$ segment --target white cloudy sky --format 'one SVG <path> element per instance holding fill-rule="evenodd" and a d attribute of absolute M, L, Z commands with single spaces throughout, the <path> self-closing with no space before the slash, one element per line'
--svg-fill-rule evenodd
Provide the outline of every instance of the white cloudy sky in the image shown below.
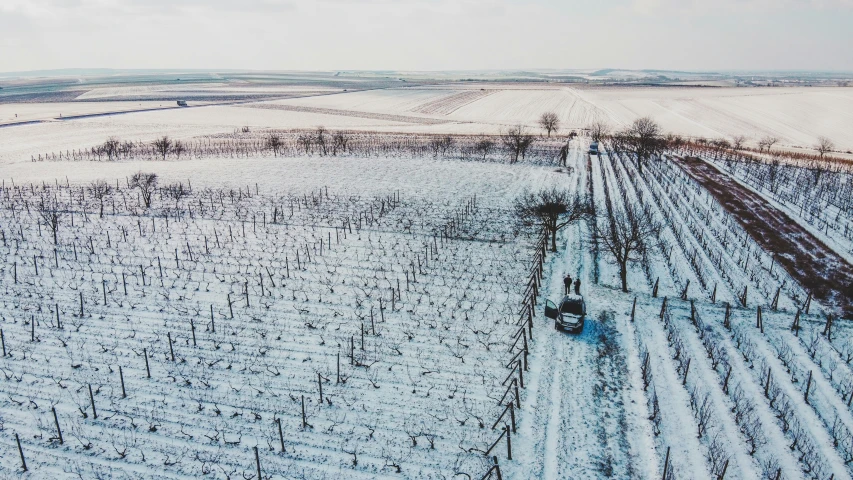
<path fill-rule="evenodd" d="M 853 0 L 228 0 L 0 0 L 0 71 L 64 68 L 216 68 L 302 70 L 364 69 L 425 70 L 563 68 L 762 69 L 853 70 Z"/>

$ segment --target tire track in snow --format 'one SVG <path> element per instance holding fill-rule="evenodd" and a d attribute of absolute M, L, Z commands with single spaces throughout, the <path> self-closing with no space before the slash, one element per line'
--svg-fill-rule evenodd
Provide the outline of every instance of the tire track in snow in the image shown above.
<path fill-rule="evenodd" d="M 599 374 L 598 365 L 601 334 L 615 336 L 616 332 L 599 324 L 594 314 L 589 312 L 584 331 L 578 335 L 557 332 L 550 320 L 537 323 L 542 330 L 536 337 L 538 343 L 529 378 L 526 401 L 533 411 L 523 419 L 518 442 L 519 464 L 507 478 L 579 479 L 584 478 L 630 478 L 634 468 L 626 435 L 627 423 L 623 403 L 625 384 L 624 376 L 612 375 L 619 361 L 606 363 Z M 566 273 L 581 279 L 581 290 L 588 299 L 602 297 L 599 287 L 592 289 L 592 258 L 585 244 L 587 229 L 583 223 L 567 227 L 563 234 L 562 251 L 551 258 L 542 290 L 544 299 L 559 300 L 564 295 L 562 279 Z M 586 189 L 586 151 L 573 142 L 569 164 L 574 170 L 568 183 L 571 188 Z M 607 309 L 606 302 L 595 301 Z"/>
<path fill-rule="evenodd" d="M 576 337 L 565 336 L 562 340 L 570 343 L 561 345 L 559 358 L 553 360 L 558 363 L 558 373 L 568 388 L 563 389 L 563 406 L 560 410 L 560 435 L 563 442 L 558 452 L 559 464 L 558 475 L 545 477 L 550 479 L 581 478 L 596 478 L 598 474 L 594 460 L 603 449 L 604 445 L 599 444 L 595 435 L 595 430 L 598 418 L 596 407 L 593 403 L 594 393 L 593 376 L 595 355 L 597 350 L 595 345 L 597 334 L 596 322 L 587 320 L 583 333 Z"/>
<path fill-rule="evenodd" d="M 601 408 L 596 404 L 596 363 L 600 330 L 596 321 L 588 317 L 583 333 L 576 335 L 553 331 L 556 355 L 550 360 L 555 366 L 555 378 L 551 392 L 551 414 L 548 430 L 545 479 L 592 478 L 602 476 L 600 460 L 610 455 L 609 446 L 601 442 L 598 433 L 604 427 Z M 581 224 L 568 227 L 563 271 L 552 271 L 550 298 L 560 299 L 563 294 L 562 275 L 568 274 L 581 279 L 582 291 L 587 292 L 592 279 L 587 267 L 592 260 L 584 247 L 583 237 L 585 230 Z M 578 174 L 576 188 L 585 187 L 585 160 L 582 150 L 573 149 L 576 170 Z"/>
<path fill-rule="evenodd" d="M 519 464 L 507 469 L 506 478 L 557 478 L 558 464 L 558 453 L 560 442 L 560 394 L 563 386 L 559 384 L 559 377 L 556 372 L 558 365 L 552 360 L 559 357 L 557 347 L 559 338 L 554 334 L 553 323 L 542 316 L 534 317 L 535 324 L 534 330 L 535 340 L 530 357 L 530 371 L 525 374 L 526 389 L 522 392 L 524 408 L 517 438 L 513 444 Z M 547 259 L 546 276 L 542 288 L 543 296 L 538 307 L 542 308 L 545 298 L 554 299 L 554 288 L 562 288 L 562 275 L 565 259 L 549 252 Z M 574 166 L 567 183 L 568 186 L 576 185 L 583 171 Z M 549 477 L 546 471 L 552 472 Z M 574 155 L 570 159 L 575 160 Z"/>
<path fill-rule="evenodd" d="M 545 453 L 544 478 L 548 479 L 557 478 L 558 470 L 558 454 L 560 445 L 561 413 L 561 376 L 553 373 L 553 367 L 551 372 L 552 376 L 548 422 L 546 431 L 545 444 Z M 562 358 L 562 348 L 559 348 L 559 354 L 550 358 Z M 556 365 L 556 362 L 551 362 L 551 365 Z"/>
<path fill-rule="evenodd" d="M 575 412 L 565 410 L 562 405 L 571 405 L 570 399 L 565 402 L 564 385 L 569 385 L 566 376 L 571 366 L 563 362 L 566 358 L 565 347 L 566 335 L 554 330 L 550 321 L 546 329 L 553 345 L 552 349 L 554 353 L 548 360 L 551 367 L 553 377 L 550 395 L 550 407 L 545 444 L 545 466 L 543 478 L 548 479 L 566 478 L 564 470 L 567 464 L 564 445 L 574 443 L 570 437 L 566 442 L 567 416 Z M 580 227 L 574 224 L 568 228 L 563 259 L 551 273 L 548 298 L 559 300 L 563 295 L 564 290 L 562 279 L 566 273 L 582 276 L 583 264 L 574 252 L 578 252 L 580 245 Z M 575 190 L 583 188 L 584 168 L 582 156 L 577 151 L 578 141 L 573 146 L 574 170 L 573 177 Z M 588 278 L 583 278 L 582 282 L 588 281 Z"/>

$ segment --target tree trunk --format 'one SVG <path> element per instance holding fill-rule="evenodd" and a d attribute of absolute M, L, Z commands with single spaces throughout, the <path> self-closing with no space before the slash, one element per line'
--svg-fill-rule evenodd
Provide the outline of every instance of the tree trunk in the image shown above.
<path fill-rule="evenodd" d="M 628 293 L 627 282 L 627 261 L 625 261 L 620 263 L 620 275 L 622 287 L 622 292 Z"/>
<path fill-rule="evenodd" d="M 551 236 L 551 251 L 553 252 L 557 252 L 557 246 L 556 241 L 557 231 L 556 227 L 552 226 L 549 227 L 549 228 Z"/>

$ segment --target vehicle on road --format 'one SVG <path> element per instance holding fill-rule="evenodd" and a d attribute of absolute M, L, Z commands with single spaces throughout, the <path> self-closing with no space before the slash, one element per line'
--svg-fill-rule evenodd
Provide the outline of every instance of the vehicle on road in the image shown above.
<path fill-rule="evenodd" d="M 599 151 L 599 147 L 598 142 L 592 142 L 590 145 L 588 153 L 591 155 L 598 155 Z"/>
<path fill-rule="evenodd" d="M 567 295 L 562 300 L 559 305 L 555 305 L 552 301 L 546 299 L 545 312 L 545 317 L 555 320 L 555 329 L 572 333 L 581 333 L 584 327 L 586 312 L 585 302 L 583 296 L 579 295 Z"/>

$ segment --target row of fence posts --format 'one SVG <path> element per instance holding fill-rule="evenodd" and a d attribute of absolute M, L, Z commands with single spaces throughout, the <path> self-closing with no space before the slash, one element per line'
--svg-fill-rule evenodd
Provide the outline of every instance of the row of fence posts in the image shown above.
<path fill-rule="evenodd" d="M 524 389 L 524 372 L 528 370 L 529 344 L 532 340 L 533 320 L 537 298 L 541 290 L 544 273 L 544 267 L 548 236 L 547 230 L 542 232 L 537 243 L 521 307 L 516 322 L 518 329 L 512 336 L 513 342 L 509 349 L 511 357 L 505 366 L 510 370 L 502 384 L 506 389 L 498 403 L 505 406 L 492 426 L 493 431 L 503 422 L 500 434 L 483 454 L 488 457 L 502 440 L 506 440 L 507 460 L 512 460 L 512 435 L 517 432 L 516 409 L 521 408 L 519 388 Z M 503 480 L 497 456 L 491 456 L 492 464 L 480 480 L 494 477 L 499 480 Z"/>

